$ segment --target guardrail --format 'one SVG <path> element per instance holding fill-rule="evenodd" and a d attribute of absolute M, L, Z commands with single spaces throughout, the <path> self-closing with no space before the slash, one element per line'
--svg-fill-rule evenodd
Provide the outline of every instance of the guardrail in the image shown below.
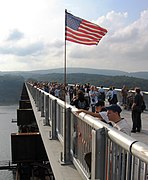
<path fill-rule="evenodd" d="M 61 143 L 63 147 L 63 151 L 61 154 L 61 163 L 66 164 L 73 163 L 81 175 L 83 179 L 88 179 L 113 180 L 146 180 L 148 173 L 148 146 L 125 134 L 102 122 L 97 120 L 97 119 L 83 113 L 76 115 L 75 112 L 76 108 L 62 101 L 48 93 L 47 93 L 40 89 L 34 87 L 30 84 L 27 84 L 27 88 L 30 92 L 34 100 L 39 111 L 41 111 L 41 116 L 46 118 L 44 124 L 52 126 L 50 137 L 52 139 L 58 139 Z"/>

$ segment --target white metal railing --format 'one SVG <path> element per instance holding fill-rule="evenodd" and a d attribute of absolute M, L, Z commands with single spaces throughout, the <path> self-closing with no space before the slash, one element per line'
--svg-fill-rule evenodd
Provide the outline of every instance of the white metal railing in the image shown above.
<path fill-rule="evenodd" d="M 87 179 L 114 180 L 146 180 L 148 173 L 148 147 L 146 144 L 139 142 L 133 138 L 96 119 L 90 116 L 83 113 L 76 115 L 75 112 L 76 108 L 43 91 L 43 90 L 34 87 L 30 84 L 27 84 L 27 88 L 30 92 L 34 100 L 39 111 L 41 111 L 41 116 L 45 116 L 45 124 L 52 127 L 51 135 L 51 139 L 58 139 L 61 143 L 63 147 L 63 151 L 61 157 L 61 161 L 66 164 L 67 163 L 73 163 L 80 173 L 83 179 Z"/>

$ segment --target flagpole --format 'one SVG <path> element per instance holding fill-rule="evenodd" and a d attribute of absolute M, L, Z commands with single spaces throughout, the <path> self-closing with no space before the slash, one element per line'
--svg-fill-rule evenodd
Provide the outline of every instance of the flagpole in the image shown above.
<path fill-rule="evenodd" d="M 69 125 L 69 118 L 67 118 L 66 102 L 66 86 L 67 82 L 65 81 L 67 81 L 66 76 L 67 78 L 66 71 L 66 65 L 67 67 L 66 62 L 66 33 L 67 17 L 67 11 L 65 8 L 65 50 L 64 57 L 65 55 L 64 60 L 64 92 L 65 96 L 64 99 L 65 97 L 64 108 L 64 115 L 63 130 L 63 138 L 65 143 L 63 145 L 63 152 L 61 154 L 61 164 L 69 164 L 70 162 L 70 145 L 69 143 L 70 141 L 66 139 L 69 139 L 70 135 L 70 132 L 68 128 L 67 128 Z"/>
<path fill-rule="evenodd" d="M 66 58 L 66 29 L 67 15 L 67 9 L 65 9 L 65 48 L 64 52 L 65 50 L 64 57 L 64 84 L 65 88 L 66 88 L 67 80 L 67 71 L 66 73 L 67 68 L 66 65 L 67 67 Z M 66 104 L 66 89 L 65 90 L 65 106 Z"/>

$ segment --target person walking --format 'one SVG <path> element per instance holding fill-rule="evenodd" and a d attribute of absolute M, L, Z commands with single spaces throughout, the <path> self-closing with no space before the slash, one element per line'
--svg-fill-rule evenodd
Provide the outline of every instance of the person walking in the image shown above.
<path fill-rule="evenodd" d="M 135 88 L 135 95 L 132 106 L 132 116 L 133 126 L 131 132 L 133 133 L 140 132 L 141 130 L 141 116 L 142 110 L 143 98 L 140 92 L 140 88 Z"/>
<path fill-rule="evenodd" d="M 117 104 L 118 100 L 117 95 L 117 90 L 116 92 L 114 85 L 112 88 L 112 95 L 110 100 L 110 104 Z"/>
<path fill-rule="evenodd" d="M 73 86 L 70 86 L 69 90 L 68 90 L 70 102 L 71 102 L 71 101 L 73 98 L 74 94 L 74 90 Z"/>
<path fill-rule="evenodd" d="M 107 101 L 108 99 L 109 104 L 111 104 L 111 101 L 113 93 L 112 87 L 110 87 L 107 92 L 106 95 Z"/>
<path fill-rule="evenodd" d="M 105 91 L 102 85 L 99 90 L 99 99 L 103 101 L 105 101 Z"/>
<path fill-rule="evenodd" d="M 122 106 L 125 108 L 123 109 L 127 109 L 127 99 L 128 93 L 128 89 L 124 84 L 121 90 L 122 102 Z"/>
<path fill-rule="evenodd" d="M 92 112 L 95 112 L 95 105 L 98 101 L 98 92 L 96 91 L 96 87 L 92 85 L 89 92 L 90 101 L 91 107 Z"/>

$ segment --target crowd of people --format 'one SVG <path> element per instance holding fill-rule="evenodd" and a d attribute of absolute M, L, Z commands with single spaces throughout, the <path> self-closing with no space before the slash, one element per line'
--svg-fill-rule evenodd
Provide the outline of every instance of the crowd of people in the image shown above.
<path fill-rule="evenodd" d="M 83 85 L 77 84 L 72 85 L 68 86 L 65 86 L 65 84 L 60 84 L 56 82 L 43 82 L 37 83 L 37 82 L 33 84 L 33 85 L 47 92 L 64 101 L 67 100 L 66 98 L 68 95 L 68 99 L 69 103 L 74 106 L 78 109 L 77 113 L 86 112 L 84 113 L 89 114 L 107 123 L 113 124 L 112 125 L 112 126 L 121 131 L 125 132 L 126 134 L 130 135 L 131 131 L 133 133 L 140 132 L 142 127 L 141 126 L 141 113 L 146 109 L 143 97 L 142 91 L 137 87 L 134 92 L 130 90 L 124 85 L 123 86 L 120 94 L 122 98 L 122 102 L 119 106 L 117 92 L 115 87 L 113 86 L 108 89 L 109 90 L 105 90 L 103 86 L 97 87 L 88 83 Z M 131 116 L 133 124 L 133 128 L 129 131 L 130 128 L 129 128 L 127 123 L 120 116 L 120 114 L 123 108 L 129 110 L 131 110 Z M 117 117 L 119 118 L 115 118 L 114 113 L 119 116 Z M 105 104 L 109 104 L 106 107 Z"/>
<path fill-rule="evenodd" d="M 140 132 L 141 130 L 141 113 L 146 109 L 145 105 L 142 91 L 137 86 L 135 89 L 135 93 L 132 93 L 134 92 L 128 90 L 128 88 L 124 85 L 122 89 L 121 90 L 122 104 L 119 105 L 118 100 L 117 92 L 115 88 L 116 87 L 110 87 L 107 92 L 104 90 L 102 85 L 100 88 L 98 88 L 92 85 L 91 86 L 87 84 L 88 85 L 81 86 L 77 85 L 70 88 L 71 90 L 73 87 L 73 91 L 75 89 L 76 91 L 75 96 L 73 93 L 73 97 L 71 94 L 71 99 L 70 101 L 71 105 L 75 105 L 79 110 L 76 112 L 79 113 L 84 112 L 100 119 L 106 122 L 107 123 L 112 122 L 112 125 L 117 129 L 124 132 L 129 135 L 130 135 L 131 131 L 133 133 Z M 131 116 L 133 124 L 133 128 L 129 131 L 129 129 L 128 125 L 120 116 L 122 109 L 120 106 L 123 106 L 123 108 L 129 110 L 131 109 L 132 114 Z M 111 114 L 108 108 L 112 109 L 112 112 L 119 114 L 117 122 L 115 119 L 117 118 L 110 118 L 110 114 Z M 106 100 L 107 100 L 110 106 L 106 107 L 105 108 L 105 104 Z M 125 128 L 127 130 L 121 130 Z M 123 122 L 125 123 L 120 123 Z"/>
<path fill-rule="evenodd" d="M 120 106 L 117 104 L 118 100 L 117 96 L 117 92 L 115 89 L 115 87 L 109 88 L 109 89 L 106 93 L 102 85 L 98 90 L 95 86 L 91 85 L 87 95 L 87 100 L 90 102 L 88 103 L 87 102 L 87 107 L 81 106 L 76 106 L 79 110 L 75 112 L 79 114 L 79 113 L 83 112 L 92 116 L 97 117 L 102 121 L 108 124 L 109 124 L 119 130 L 129 135 L 132 133 L 128 124 L 124 118 L 121 118 L 120 114 L 122 110 Z M 81 101 L 80 97 L 79 99 L 79 93 L 85 93 L 81 91 L 83 90 L 78 90 L 78 96 L 73 98 L 71 102 L 71 105 L 75 105 L 74 102 L 75 101 Z M 110 106 L 105 106 L 105 102 L 106 98 L 107 98 L 109 105 Z M 88 105 L 89 103 L 90 107 L 88 107 Z M 85 97 L 84 99 L 86 100 Z M 82 105 L 82 102 L 81 103 Z"/>
<path fill-rule="evenodd" d="M 35 87 L 41 89 L 46 92 L 51 94 L 56 97 L 64 101 L 65 101 L 66 90 L 67 88 L 63 83 L 51 82 L 29 82 Z"/>

